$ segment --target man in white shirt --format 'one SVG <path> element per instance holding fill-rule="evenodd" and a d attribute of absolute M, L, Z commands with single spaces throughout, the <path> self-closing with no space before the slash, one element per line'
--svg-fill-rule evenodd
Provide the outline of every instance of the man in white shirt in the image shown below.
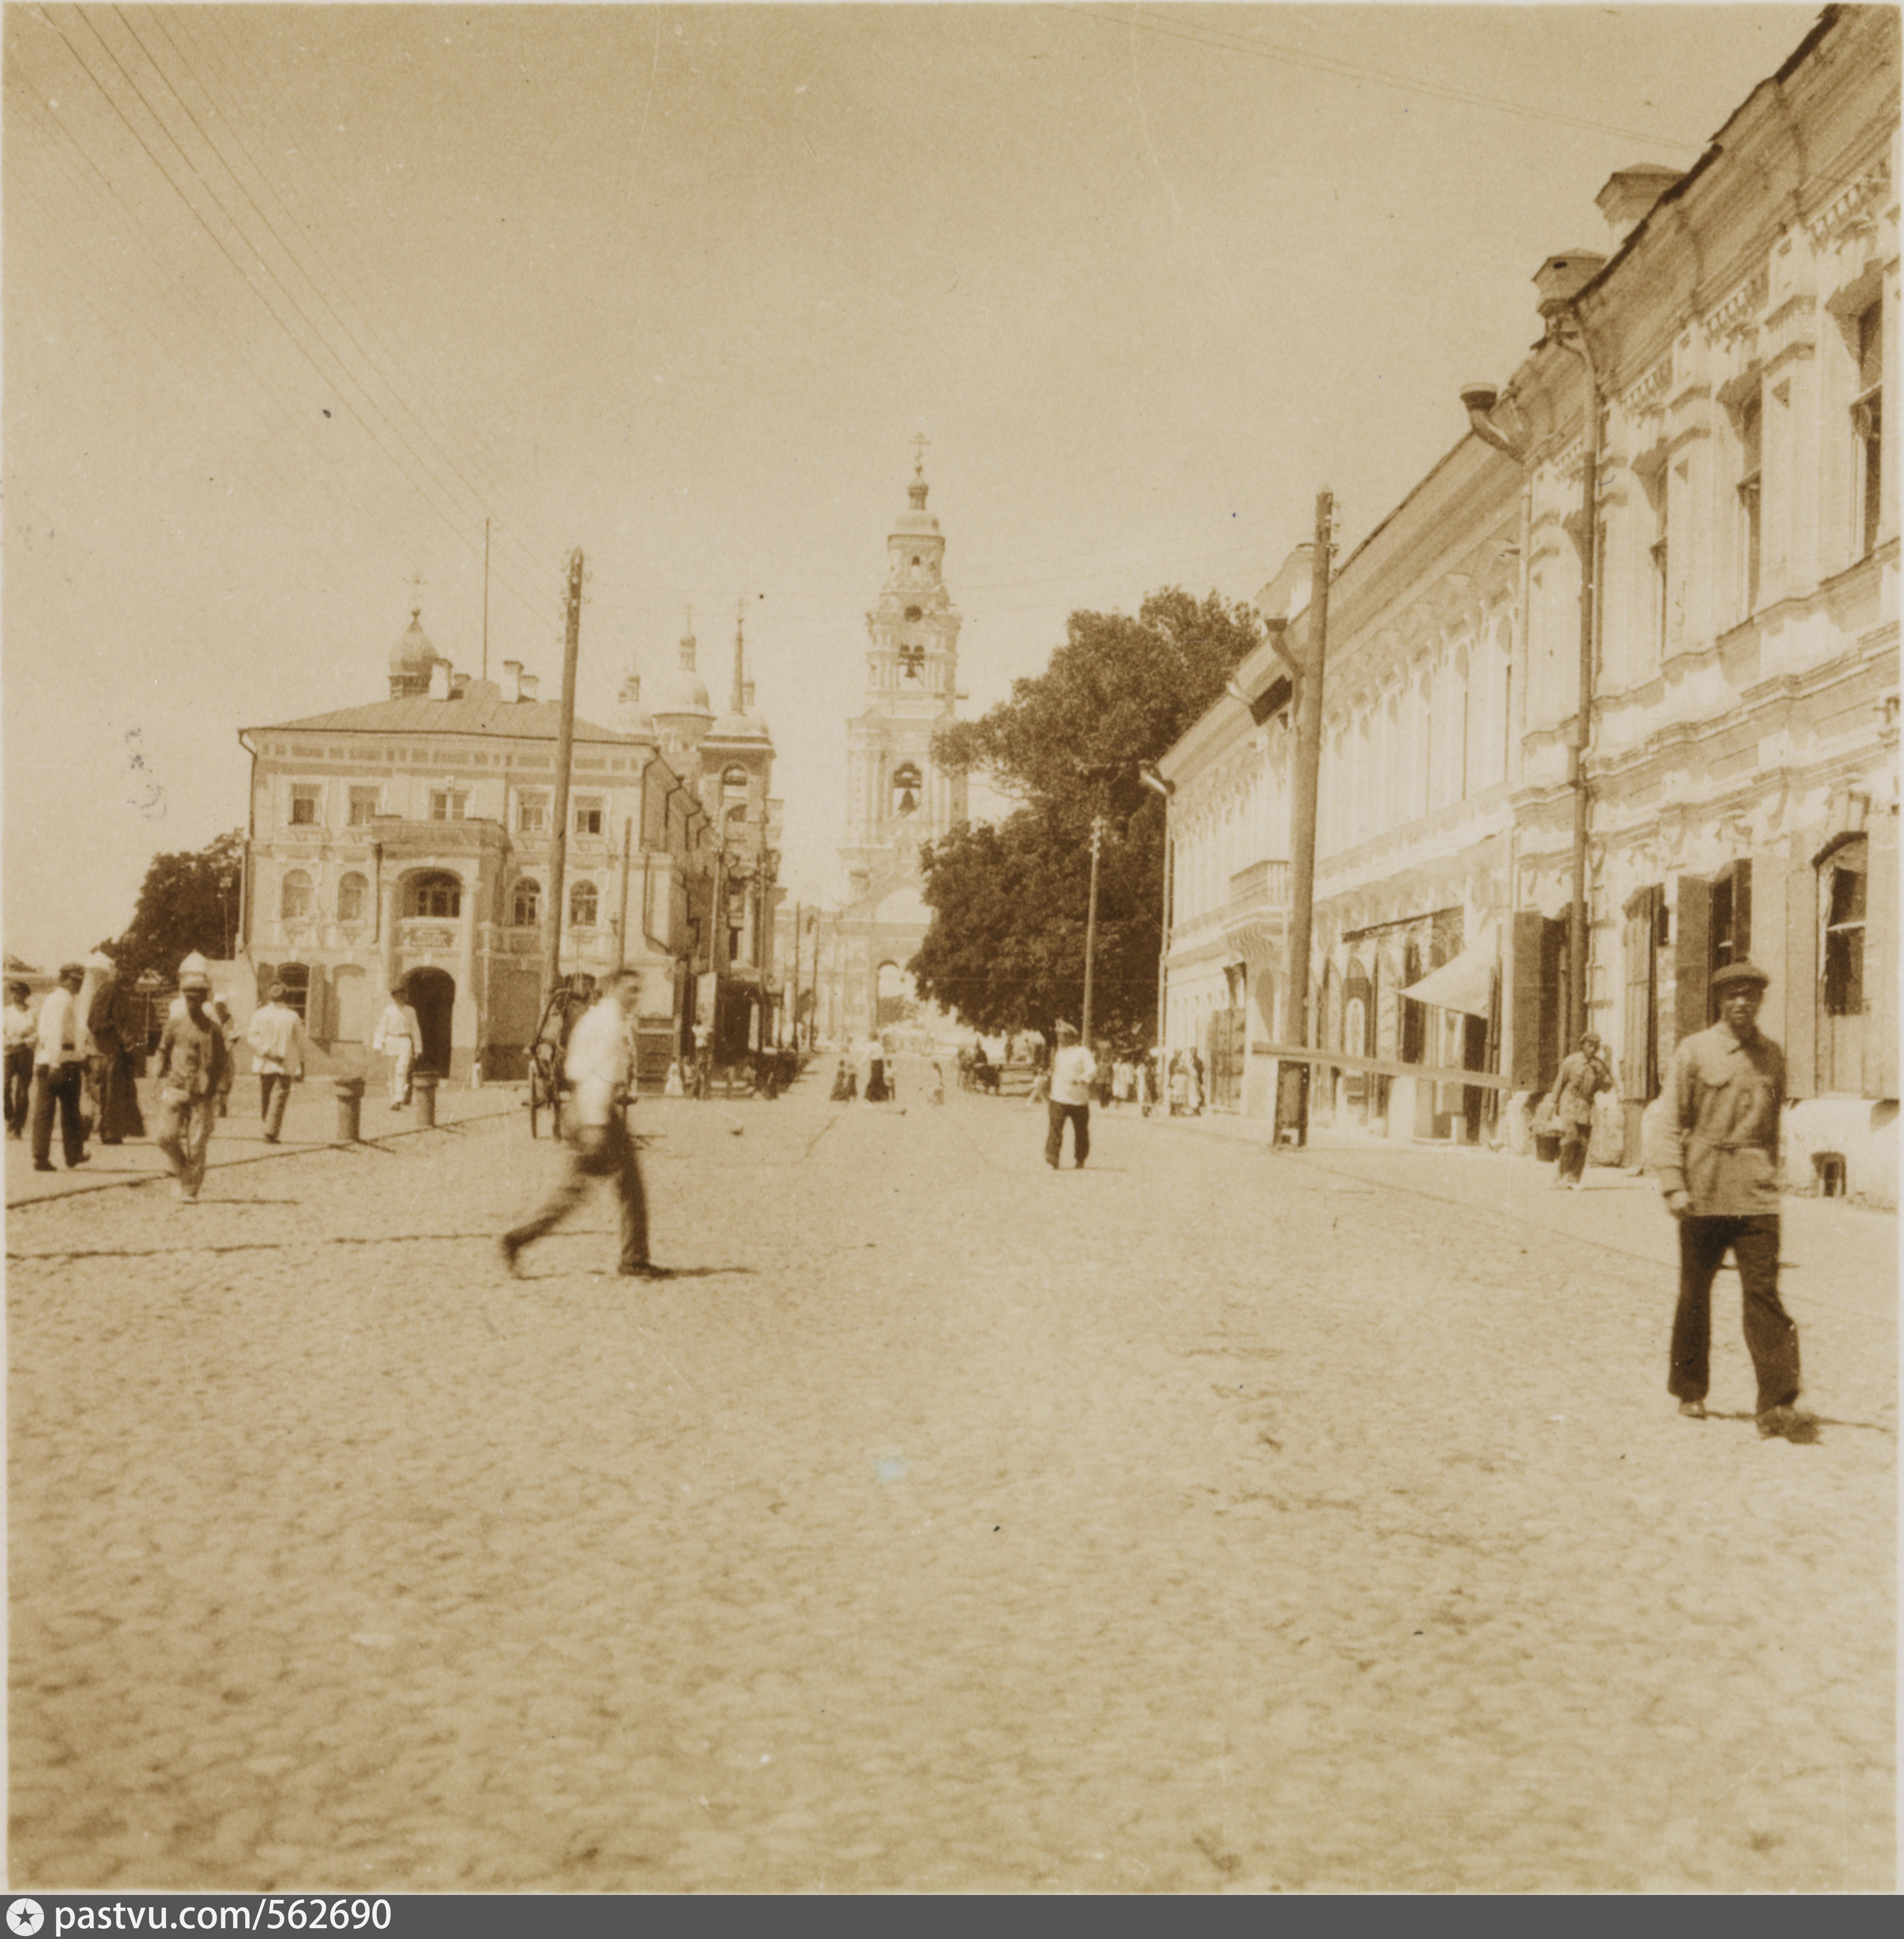
<path fill-rule="evenodd" d="M 1056 1025 L 1058 1048 L 1051 1073 L 1045 1159 L 1052 1169 L 1059 1168 L 1065 1122 L 1068 1117 L 1074 1128 L 1074 1166 L 1082 1169 L 1089 1154 L 1089 1094 L 1097 1073 L 1097 1065 L 1089 1051 L 1080 1043 L 1077 1029 L 1067 1021 Z"/>
<path fill-rule="evenodd" d="M 279 1142 L 291 1085 L 303 1076 L 308 1045 L 303 1021 L 285 1000 L 286 986 L 275 981 L 269 988 L 267 1003 L 254 1012 L 247 1034 L 260 1087 L 260 1106 L 265 1142 Z"/>
<path fill-rule="evenodd" d="M 4 1018 L 5 1108 L 8 1138 L 22 1139 L 29 1118 L 38 1024 L 30 1006 L 31 986 L 23 982 L 12 980 L 6 985 L 6 1001 L 0 1018 Z"/>
<path fill-rule="evenodd" d="M 56 1105 L 59 1113 L 64 1160 L 69 1170 L 88 1161 L 81 1106 L 83 1080 L 88 1057 L 88 1041 L 76 1000 L 87 975 L 84 964 L 69 962 L 61 967 L 59 985 L 45 997 L 39 1012 L 35 1052 L 35 1084 L 32 1125 L 32 1159 L 35 1171 L 52 1171 L 51 1140 Z"/>
<path fill-rule="evenodd" d="M 391 1057 L 391 1110 L 401 1110 L 411 1101 L 413 1067 L 422 1046 L 420 1024 L 415 1011 L 407 1001 L 406 986 L 400 981 L 391 985 L 391 1000 L 382 1015 L 373 1040 L 372 1049 Z"/>
<path fill-rule="evenodd" d="M 623 1109 L 633 1094 L 634 1072 L 631 1026 L 639 994 L 639 979 L 627 970 L 617 970 L 604 981 L 594 1003 L 570 1033 L 564 1071 L 571 1091 L 562 1116 L 570 1149 L 564 1176 L 541 1210 L 503 1234 L 500 1243 L 505 1266 L 516 1274 L 521 1250 L 561 1222 L 583 1201 L 591 1176 L 613 1178 L 620 1199 L 620 1275 L 658 1280 L 672 1277 L 669 1270 L 650 1261 L 645 1194 L 635 1149 L 626 1125 Z"/>

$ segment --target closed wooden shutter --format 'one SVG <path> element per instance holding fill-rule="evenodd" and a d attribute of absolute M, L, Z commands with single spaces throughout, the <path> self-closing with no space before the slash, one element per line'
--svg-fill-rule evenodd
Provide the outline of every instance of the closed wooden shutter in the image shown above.
<path fill-rule="evenodd" d="M 1650 884 L 1629 899 L 1625 906 L 1624 936 L 1625 991 L 1619 1073 L 1619 1094 L 1627 1102 L 1645 1103 L 1657 1095 L 1659 1089 L 1656 999 L 1656 931 L 1663 906 L 1663 887 Z"/>
<path fill-rule="evenodd" d="M 1878 809 L 1868 823 L 1869 874 L 1863 981 L 1868 1013 L 1864 1055 L 1864 1095 L 1878 1099 L 1898 1097 L 1899 839 L 1897 815 Z"/>
<path fill-rule="evenodd" d="M 1510 1078 L 1516 1090 L 1532 1091 L 1540 1082 L 1541 1047 L 1543 939 L 1546 920 L 1537 909 L 1513 912 L 1509 1009 L 1512 1038 Z"/>
<path fill-rule="evenodd" d="M 1676 1027 L 1675 1044 L 1705 1028 L 1708 1018 L 1711 884 L 1702 878 L 1683 875 L 1678 878 L 1673 934 L 1675 988 L 1674 1012 Z"/>
<path fill-rule="evenodd" d="M 1808 1098 L 1818 1095 L 1817 1047 L 1819 1004 L 1817 881 L 1811 859 L 1823 837 L 1816 828 L 1794 835 L 1786 875 L 1784 973 L 1786 985 L 1784 1020 L 1788 1097 Z"/>

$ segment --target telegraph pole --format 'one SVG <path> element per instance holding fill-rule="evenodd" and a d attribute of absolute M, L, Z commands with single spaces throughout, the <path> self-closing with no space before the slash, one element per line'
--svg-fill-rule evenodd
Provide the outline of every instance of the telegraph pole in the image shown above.
<path fill-rule="evenodd" d="M 1091 863 L 1080 1040 L 1088 1051 L 1092 1043 L 1092 983 L 1100 853 L 1105 823 L 1101 814 L 1092 818 L 1091 841 Z"/>
<path fill-rule="evenodd" d="M 483 590 L 482 650 L 482 677 L 486 682 L 487 677 L 489 648 L 489 605 L 490 555 L 490 519 L 485 517 L 485 557 Z"/>
<path fill-rule="evenodd" d="M 1310 979 L 1322 708 L 1330 584 L 1333 558 L 1333 495 L 1326 489 L 1318 495 L 1308 636 L 1296 686 L 1296 743 L 1288 963 L 1287 1020 L 1294 1043 L 1305 1049 L 1311 1047 Z M 1311 1066 L 1302 1067 L 1296 1129 L 1298 1146 L 1306 1146 Z"/>
<path fill-rule="evenodd" d="M 546 915 L 545 1006 L 559 981 L 567 827 L 574 715 L 574 692 L 579 647 L 579 620 L 584 557 L 579 546 L 570 556 L 566 602 L 566 629 L 550 862 L 550 904 Z"/>

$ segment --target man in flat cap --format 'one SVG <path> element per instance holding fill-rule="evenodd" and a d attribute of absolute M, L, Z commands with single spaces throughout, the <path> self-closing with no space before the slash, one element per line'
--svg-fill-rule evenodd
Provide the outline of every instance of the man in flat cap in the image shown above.
<path fill-rule="evenodd" d="M 194 951 L 180 967 L 178 988 L 184 1012 L 168 1019 L 157 1052 L 160 1116 L 154 1140 L 173 1171 L 175 1196 L 182 1203 L 196 1203 L 203 1181 L 220 1090 L 230 1058 L 222 1030 L 207 1011 L 212 982 L 204 958 Z"/>
<path fill-rule="evenodd" d="M 1756 1414 L 1759 1435 L 1805 1441 L 1815 1437 L 1815 1424 L 1796 1408 L 1800 1383 L 1798 1330 L 1781 1304 L 1777 1286 L 1780 1235 L 1780 1147 L 1785 1066 L 1781 1047 L 1758 1030 L 1756 1021 L 1770 977 L 1754 963 L 1740 960 L 1723 967 L 1711 979 L 1720 1021 L 1678 1045 L 1666 1086 L 1660 1146 L 1654 1168 L 1668 1210 L 1680 1224 L 1680 1286 L 1671 1342 L 1668 1385 L 1685 1417 L 1703 1420 L 1708 1387 L 1711 1286 L 1729 1248 L 1741 1277 L 1744 1335 L 1757 1377 Z"/>
<path fill-rule="evenodd" d="M 1056 1024 L 1058 1048 L 1051 1071 L 1048 1110 L 1048 1132 L 1044 1154 L 1046 1163 L 1054 1170 L 1060 1167 L 1065 1125 L 1068 1117 L 1073 1126 L 1074 1164 L 1080 1169 L 1086 1163 L 1089 1151 L 1089 1103 L 1092 1084 L 1096 1075 L 1096 1064 L 1089 1051 L 1080 1043 L 1077 1028 L 1066 1021 Z"/>
<path fill-rule="evenodd" d="M 82 1105 L 83 1081 L 88 1057 L 87 1038 L 78 1000 L 87 973 L 84 964 L 69 961 L 60 967 L 58 984 L 44 1000 L 38 1015 L 34 1061 L 34 1087 L 31 1134 L 33 1166 L 36 1171 L 52 1171 L 51 1143 L 56 1107 L 59 1116 L 64 1160 L 69 1170 L 88 1161 Z"/>
<path fill-rule="evenodd" d="M 279 1142 L 291 1084 L 303 1077 L 308 1048 L 303 1023 L 285 1000 L 288 991 L 281 981 L 269 985 L 267 1001 L 255 1011 L 247 1035 L 260 1088 L 260 1111 L 265 1142 Z"/>

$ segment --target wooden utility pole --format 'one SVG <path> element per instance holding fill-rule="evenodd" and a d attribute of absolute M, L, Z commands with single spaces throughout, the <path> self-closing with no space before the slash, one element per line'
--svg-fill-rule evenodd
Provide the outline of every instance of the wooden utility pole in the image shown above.
<path fill-rule="evenodd" d="M 1333 495 L 1326 489 L 1318 495 L 1307 638 L 1296 682 L 1296 747 L 1291 868 L 1291 907 L 1287 957 L 1287 1024 L 1292 1042 L 1308 1049 L 1311 1044 L 1309 997 L 1319 775 L 1329 594 L 1333 555 Z M 1306 1145 L 1311 1066 L 1302 1067 L 1296 1128 L 1298 1145 Z"/>
<path fill-rule="evenodd" d="M 482 650 L 482 678 L 487 680 L 489 648 L 489 601 L 490 559 L 490 519 L 485 517 L 485 555 L 483 589 Z"/>
<path fill-rule="evenodd" d="M 579 647 L 579 621 L 584 556 L 578 546 L 570 554 L 566 606 L 566 629 L 550 862 L 550 900 L 546 917 L 547 931 L 544 1000 L 545 1005 L 559 982 L 567 829 L 574 714 L 574 692 Z"/>
<path fill-rule="evenodd" d="M 1087 1051 L 1092 1044 L 1092 986 L 1100 851 L 1105 824 L 1101 815 L 1093 817 L 1091 839 L 1091 869 L 1089 896 L 1081 1029 L 1081 1041 Z"/>

